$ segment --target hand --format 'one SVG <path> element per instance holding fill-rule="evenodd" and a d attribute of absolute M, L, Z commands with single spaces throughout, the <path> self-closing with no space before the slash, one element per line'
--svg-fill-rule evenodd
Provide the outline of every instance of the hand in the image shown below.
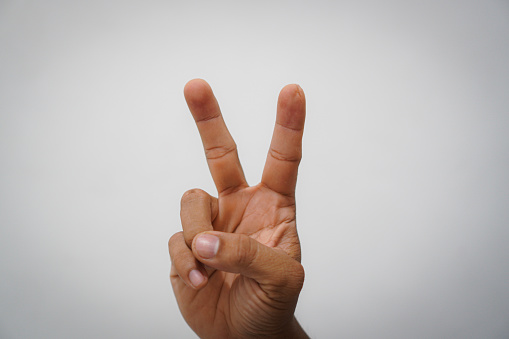
<path fill-rule="evenodd" d="M 181 203 L 181 218 L 183 231 L 173 235 L 169 242 L 169 250 L 172 262 L 171 281 L 180 310 L 190 327 L 202 338 L 288 337 L 294 338 L 307 337 L 293 315 L 304 279 L 304 270 L 300 263 L 301 255 L 296 226 L 295 190 L 299 163 L 301 159 L 302 139 L 305 116 L 305 98 L 302 89 L 296 85 L 289 85 L 283 88 L 279 96 L 275 127 L 261 182 L 257 186 L 248 187 L 237 153 L 236 144 L 228 131 L 215 98 L 209 85 L 202 79 L 191 80 L 185 87 L 184 94 L 188 105 L 197 125 L 204 147 L 208 165 L 218 192 L 217 199 L 198 189 L 190 190 L 183 195 Z"/>

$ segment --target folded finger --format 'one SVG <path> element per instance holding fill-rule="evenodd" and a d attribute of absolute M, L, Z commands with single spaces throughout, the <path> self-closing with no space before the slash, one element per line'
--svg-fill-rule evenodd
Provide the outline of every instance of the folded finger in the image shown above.
<path fill-rule="evenodd" d="M 202 264 L 195 258 L 190 248 L 186 244 L 184 240 L 183 232 L 178 232 L 171 237 L 168 244 L 170 256 L 172 263 L 172 276 L 176 272 L 181 279 L 190 287 L 198 290 L 206 284 L 208 275 Z"/>
<path fill-rule="evenodd" d="M 217 199 L 211 196 L 203 190 L 197 189 L 193 189 L 185 192 L 181 200 L 181 207 L 180 214 L 185 242 L 190 249 L 195 235 L 202 232 L 213 230 L 212 222 L 218 214 L 218 206 Z"/>

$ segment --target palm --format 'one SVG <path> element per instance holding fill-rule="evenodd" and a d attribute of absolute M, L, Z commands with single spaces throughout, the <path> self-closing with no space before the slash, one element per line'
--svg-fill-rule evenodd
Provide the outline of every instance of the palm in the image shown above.
<path fill-rule="evenodd" d="M 219 198 L 219 213 L 213 222 L 214 230 L 246 234 L 267 246 L 280 248 L 295 259 L 300 261 L 300 249 L 295 220 L 295 200 L 275 192 L 261 185 L 256 185 Z M 256 318 L 253 313 L 264 314 L 268 311 L 261 308 L 253 308 L 252 305 L 260 305 L 258 296 L 261 291 L 257 283 L 253 280 L 237 274 L 219 271 L 213 271 L 205 288 L 197 291 L 185 285 L 181 279 L 177 278 L 172 280 L 181 309 L 186 318 L 186 314 L 192 315 L 196 322 L 195 324 L 190 323 L 191 327 L 217 328 L 222 334 L 222 329 L 233 326 L 237 332 L 244 328 L 249 328 L 249 322 Z M 270 319 L 265 319 L 259 326 L 265 328 L 276 326 L 280 321 L 274 316 Z M 197 314 L 195 305 L 202 305 Z M 224 213 L 220 211 L 234 211 L 234 214 Z M 211 294 L 217 296 L 218 299 L 210 298 Z"/>
<path fill-rule="evenodd" d="M 280 248 L 296 259 L 300 261 L 300 251 L 295 251 L 295 245 L 298 245 L 298 241 L 295 224 L 295 199 L 292 197 L 286 197 L 262 185 L 246 188 L 231 195 L 219 198 L 219 215 L 213 223 L 215 229 L 222 231 L 246 234 L 250 236 L 266 246 Z M 220 211 L 235 211 L 239 215 L 229 215 Z"/>
<path fill-rule="evenodd" d="M 275 130 L 261 183 L 250 188 L 247 184 L 238 158 L 235 144 L 225 125 L 217 103 L 208 84 L 200 81 L 192 81 L 185 88 L 186 99 L 198 127 L 206 153 L 208 165 L 219 193 L 219 199 L 209 197 L 215 206 L 209 214 L 209 226 L 199 230 L 188 222 L 186 243 L 188 247 L 196 233 L 210 230 L 248 235 L 263 245 L 283 251 L 292 258 L 300 262 L 300 246 L 296 228 L 294 195 L 298 164 L 300 160 L 301 144 L 304 120 L 304 102 L 301 89 L 297 87 L 287 93 L 288 98 L 282 98 L 283 90 L 280 96 Z M 239 336 L 266 331 L 275 333 L 281 324 L 288 321 L 288 309 L 293 310 L 298 298 L 291 298 L 282 303 L 272 299 L 257 281 L 240 274 L 206 268 L 209 276 L 207 284 L 203 288 L 197 289 L 188 286 L 172 266 L 172 285 L 183 316 L 196 333 L 202 333 L 212 337 Z M 183 219 L 184 234 L 186 234 L 186 226 Z"/>

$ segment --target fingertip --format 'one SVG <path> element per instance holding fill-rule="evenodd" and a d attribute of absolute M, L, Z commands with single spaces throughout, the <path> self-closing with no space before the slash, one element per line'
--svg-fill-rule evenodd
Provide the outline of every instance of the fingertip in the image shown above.
<path fill-rule="evenodd" d="M 278 111 L 277 122 L 286 127 L 299 130 L 303 129 L 305 118 L 305 109 L 306 101 L 303 89 L 298 84 L 291 84 L 285 86 L 281 91 L 278 100 Z"/>
<path fill-rule="evenodd" d="M 210 87 L 210 85 L 204 79 L 200 78 L 195 78 L 188 81 L 185 86 L 184 89 L 186 92 L 186 89 L 191 88 L 195 86 L 206 86 Z"/>
<path fill-rule="evenodd" d="M 300 85 L 296 84 L 289 84 L 285 86 L 284 86 L 280 92 L 280 96 L 279 97 L 280 101 L 289 103 L 293 102 L 297 102 L 301 103 L 305 102 L 305 95 L 303 90 Z"/>
<path fill-rule="evenodd" d="M 188 103 L 198 104 L 205 103 L 209 99 L 212 92 L 210 85 L 204 80 L 200 78 L 196 78 L 191 80 L 187 82 L 184 88 L 184 95 Z"/>

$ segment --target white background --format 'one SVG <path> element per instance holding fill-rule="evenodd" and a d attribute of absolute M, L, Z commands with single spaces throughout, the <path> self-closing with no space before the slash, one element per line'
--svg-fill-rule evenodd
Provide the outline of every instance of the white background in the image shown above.
<path fill-rule="evenodd" d="M 309 104 L 298 187 L 298 224 L 307 276 L 296 316 L 311 337 L 321 338 L 509 338 L 509 2 L 501 0 L 457 1 L 97 1 L 0 1 L 0 338 L 194 338 L 178 310 L 169 281 L 168 238 L 180 229 L 179 198 L 188 189 L 197 187 L 216 193 L 205 162 L 199 136 L 181 93 L 186 82 L 196 76 L 208 80 L 214 90 L 236 143 L 250 184 L 258 183 L 272 132 L 278 91 L 287 83 L 301 84 Z"/>

